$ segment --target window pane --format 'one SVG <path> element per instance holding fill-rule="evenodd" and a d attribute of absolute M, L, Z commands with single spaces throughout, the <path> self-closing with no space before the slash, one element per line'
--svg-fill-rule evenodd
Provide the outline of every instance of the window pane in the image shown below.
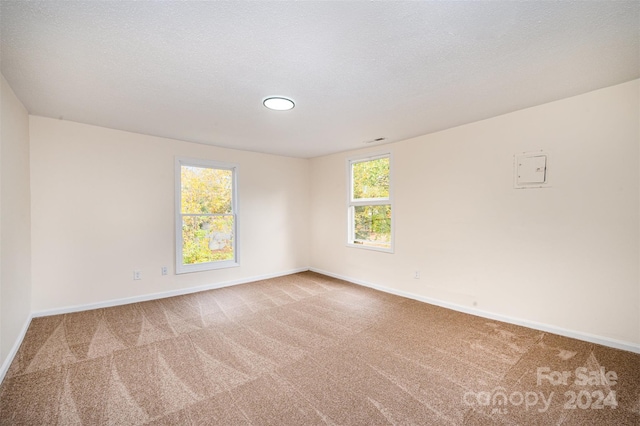
<path fill-rule="evenodd" d="M 195 216 L 183 217 L 182 222 L 183 250 L 183 264 L 187 265 L 192 264 L 229 260 L 234 260 L 234 235 L 233 231 L 234 227 L 234 219 L 233 215 L 225 215 L 223 216 Z"/>
<path fill-rule="evenodd" d="M 186 214 L 219 214 L 232 213 L 232 184 L 233 174 L 232 170 L 186 166 L 181 166 L 181 213 Z"/>
<path fill-rule="evenodd" d="M 353 221 L 354 243 L 377 247 L 390 248 L 391 234 L 391 205 L 374 205 L 372 206 L 357 206 L 353 207 Z"/>
<path fill-rule="evenodd" d="M 352 169 L 353 189 L 352 196 L 354 200 L 361 199 L 389 198 L 389 157 L 385 157 L 368 161 L 356 162 L 352 164 Z"/>

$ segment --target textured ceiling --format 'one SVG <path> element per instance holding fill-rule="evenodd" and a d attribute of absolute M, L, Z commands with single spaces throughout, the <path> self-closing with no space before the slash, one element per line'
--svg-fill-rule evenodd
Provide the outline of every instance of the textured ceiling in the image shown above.
<path fill-rule="evenodd" d="M 240 149 L 306 158 L 363 147 L 363 142 L 383 136 L 393 142 L 593 90 L 640 77 L 640 1 L 549 2 L 106 2 L 0 1 L 1 71 L 31 114 L 57 118 L 135 132 Z M 268 111 L 260 102 L 271 95 L 286 95 L 296 100 L 296 108 L 287 112 Z"/>

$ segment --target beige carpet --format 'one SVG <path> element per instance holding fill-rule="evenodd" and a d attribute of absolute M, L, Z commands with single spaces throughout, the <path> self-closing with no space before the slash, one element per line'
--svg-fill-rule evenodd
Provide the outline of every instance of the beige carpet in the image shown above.
<path fill-rule="evenodd" d="M 640 425 L 640 355 L 613 349 L 464 314 L 350 284 L 309 272 L 222 289 L 105 309 L 34 319 L 0 389 L 0 424 L 5 425 L 97 425 L 101 424 L 226 425 L 333 425 L 438 424 Z"/>

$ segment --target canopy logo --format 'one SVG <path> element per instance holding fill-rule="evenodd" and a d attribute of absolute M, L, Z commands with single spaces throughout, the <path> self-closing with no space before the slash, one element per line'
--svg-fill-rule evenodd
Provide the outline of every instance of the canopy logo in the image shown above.
<path fill-rule="evenodd" d="M 564 409 L 613 409 L 617 409 L 616 391 L 610 388 L 618 383 L 618 374 L 614 371 L 607 371 L 603 366 L 596 370 L 590 370 L 585 367 L 579 367 L 572 371 L 554 371 L 547 367 L 538 367 L 536 371 L 536 382 L 537 386 L 549 385 L 554 386 L 570 386 L 574 388 L 564 392 Z M 509 407 L 522 407 L 526 410 L 536 410 L 542 413 L 548 410 L 555 394 L 553 391 L 546 394 L 541 391 L 518 391 L 508 392 L 504 387 L 496 387 L 492 391 L 466 392 L 463 397 L 463 401 L 466 405 L 481 407 L 491 407 L 491 414 L 508 414 Z M 575 387 L 588 387 L 589 389 L 576 390 Z"/>
<path fill-rule="evenodd" d="M 508 413 L 507 406 L 524 406 L 525 410 L 534 409 L 537 407 L 537 411 L 542 412 L 546 412 L 550 406 L 554 393 L 552 391 L 546 399 L 543 392 L 535 392 L 529 391 L 525 392 L 515 391 L 508 394 L 505 388 L 499 387 L 495 387 L 492 392 L 483 391 L 477 392 L 466 392 L 463 397 L 465 404 L 472 406 L 493 406 L 492 413 L 504 414 Z"/>

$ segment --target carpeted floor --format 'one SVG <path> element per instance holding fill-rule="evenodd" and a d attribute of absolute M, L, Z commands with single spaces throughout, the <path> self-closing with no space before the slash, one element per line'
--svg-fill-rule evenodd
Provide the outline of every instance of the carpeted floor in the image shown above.
<path fill-rule="evenodd" d="M 640 425 L 640 355 L 476 317 L 361 287 L 313 273 L 308 272 L 233 287 L 118 307 L 34 319 L 0 389 L 0 425 L 98 425 L 102 424 L 213 425 L 327 425 L 441 424 Z"/>

